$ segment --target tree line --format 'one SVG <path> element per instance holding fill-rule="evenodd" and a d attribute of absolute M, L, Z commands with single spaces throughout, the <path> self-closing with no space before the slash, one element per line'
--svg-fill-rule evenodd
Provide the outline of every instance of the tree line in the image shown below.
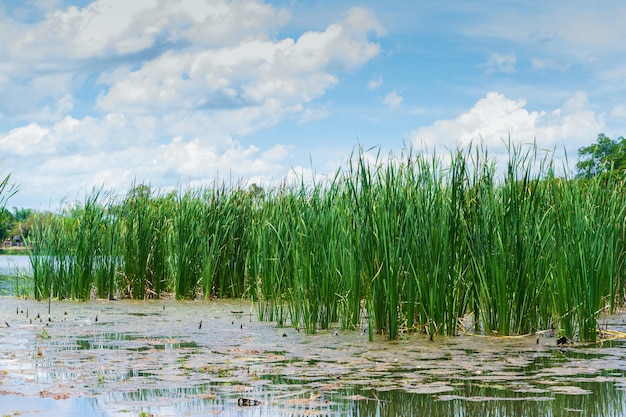
<path fill-rule="evenodd" d="M 12 207 L 12 211 L 4 207 L 0 209 L 0 242 L 16 238 L 23 241 L 29 237 L 29 234 L 35 223 L 36 212 L 33 209 Z"/>

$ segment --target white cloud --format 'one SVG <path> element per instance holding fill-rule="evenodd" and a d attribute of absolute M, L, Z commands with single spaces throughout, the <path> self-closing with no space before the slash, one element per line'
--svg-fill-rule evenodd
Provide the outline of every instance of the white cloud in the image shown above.
<path fill-rule="evenodd" d="M 67 114 L 73 107 L 74 99 L 71 93 L 72 87 L 72 76 L 68 74 L 37 74 L 31 78 L 20 75 L 16 76 L 11 73 L 11 64 L 5 64 L 0 67 L 0 107 L 0 115 L 8 118 L 19 116 L 26 120 L 52 121 Z"/>
<path fill-rule="evenodd" d="M 181 134 L 159 145 L 158 133 L 164 126 L 160 120 L 112 113 L 98 119 L 89 116 L 81 120 L 68 117 L 47 128 L 35 123 L 15 129 L 0 137 L 0 153 L 4 158 L 2 166 L 15 174 L 31 196 L 60 196 L 57 201 L 51 201 L 53 209 L 63 196 L 73 201 L 94 186 L 104 186 L 105 190 L 114 189 L 122 193 L 136 181 L 148 181 L 155 186 L 174 188 L 177 183 L 186 181 L 198 185 L 206 184 L 217 176 L 226 181 L 237 181 L 241 178 L 257 178 L 258 182 L 283 177 L 288 164 L 284 161 L 290 156 L 288 147 L 278 144 L 266 149 L 253 145 L 242 145 L 239 141 L 223 136 L 204 136 L 186 140 Z"/>
<path fill-rule="evenodd" d="M 547 70 L 564 71 L 568 69 L 568 65 L 561 64 L 554 59 L 543 59 L 535 58 L 531 60 L 531 65 L 533 69 L 538 70 Z"/>
<path fill-rule="evenodd" d="M 79 154 L 91 154 L 106 151 L 112 152 L 140 144 L 146 144 L 155 143 L 157 132 L 149 130 L 145 118 L 129 119 L 122 114 L 110 113 L 101 118 L 87 117 L 80 120 L 67 116 L 51 125 L 32 123 L 23 127 L 16 128 L 4 135 L 0 135 L 0 153 L 8 157 L 41 158 Z"/>
<path fill-rule="evenodd" d="M 258 0 L 96 0 L 85 6 L 52 11 L 53 0 L 41 5 L 49 14 L 27 23 L 0 14 L 3 41 L 0 46 L 0 119 L 14 126 L 0 135 L 0 156 L 3 168 L 15 173 L 29 199 L 62 195 L 73 198 L 97 184 L 120 189 L 130 186 L 134 179 L 151 181 L 154 185 L 173 186 L 181 180 L 200 185 L 219 174 L 224 178 L 245 176 L 259 182 L 283 178 L 287 169 L 286 159 L 292 157 L 289 145 L 245 143 L 237 139 L 287 118 L 303 123 L 328 116 L 328 108 L 314 102 L 337 84 L 340 74 L 362 66 L 379 54 L 380 45 L 369 38 L 385 33 L 372 12 L 364 8 L 351 8 L 339 21 L 331 22 L 325 29 L 305 31 L 296 38 L 279 37 L 279 30 L 290 19 L 289 12 Z"/>
<path fill-rule="evenodd" d="M 610 114 L 611 117 L 619 120 L 626 121 L 626 103 L 616 105 L 611 111 Z"/>
<path fill-rule="evenodd" d="M 398 93 L 394 90 L 386 95 L 383 100 L 383 103 L 390 107 L 390 108 L 395 109 L 399 108 L 404 98 L 397 94 Z"/>
<path fill-rule="evenodd" d="M 379 76 L 379 77 L 376 78 L 369 81 L 367 86 L 368 90 L 372 91 L 376 91 L 377 90 L 382 86 L 383 82 L 383 78 Z"/>
<path fill-rule="evenodd" d="M 270 42 L 279 28 L 290 18 L 287 12 L 257 0 L 244 0 L 232 2 L 224 0 L 199 1 L 193 0 L 138 0 L 129 2 L 122 0 L 96 0 L 83 7 L 74 6 L 48 13 L 45 19 L 37 23 L 24 23 L 0 17 L 0 26 L 4 32 L 0 48 L 0 96 L 12 98 L 0 102 L 0 116 L 32 121 L 50 121 L 50 114 L 67 113 L 70 109 L 66 105 L 52 108 L 51 103 L 62 99 L 83 86 L 85 81 L 99 76 L 106 81 L 103 71 L 118 80 L 140 61 L 156 72 L 150 74 L 160 95 L 156 104 L 167 104 L 171 99 L 184 95 L 185 90 L 173 97 L 170 90 L 177 86 L 172 77 L 187 76 L 187 72 L 171 73 L 172 69 L 158 65 L 171 65 L 173 59 L 168 60 L 168 51 L 174 51 L 175 58 L 208 50 L 217 51 L 224 48 L 234 48 L 243 43 Z M 142 78 L 136 87 L 131 85 L 128 94 L 147 95 L 141 90 L 150 78 Z M 186 107 L 196 104 L 190 99 L 181 104 Z M 48 2 L 41 7 L 46 9 L 55 3 Z M 154 94 L 146 96 L 152 100 Z"/>
<path fill-rule="evenodd" d="M 495 92 L 490 92 L 470 109 L 453 119 L 439 120 L 429 126 L 418 128 L 412 132 L 410 137 L 412 145 L 420 149 L 453 149 L 458 146 L 465 147 L 471 143 L 484 143 L 492 154 L 507 154 L 506 147 L 509 137 L 513 143 L 533 144 L 535 140 L 540 149 L 561 151 L 564 147 L 570 157 L 575 155 L 578 148 L 593 141 L 604 125 L 601 115 L 596 115 L 588 103 L 586 94 L 582 92 L 575 93 L 559 108 L 551 110 L 529 111 L 525 99 L 513 100 Z"/>
<path fill-rule="evenodd" d="M 12 130 L 2 137 L 0 137 L 0 149 L 5 157 L 15 157 L 26 156 L 41 153 L 51 153 L 54 147 L 50 142 L 45 140 L 50 130 L 35 123 L 32 123 L 26 126 Z"/>
<path fill-rule="evenodd" d="M 44 21 L 29 27 L 15 38 L 12 49 L 16 55 L 23 56 L 58 58 L 77 58 L 98 57 L 134 53 L 151 47 L 160 42 L 175 42 L 190 41 L 200 45 L 209 46 L 235 45 L 249 39 L 268 38 L 275 29 L 286 22 L 290 16 L 283 10 L 276 10 L 270 5 L 254 0 L 231 2 L 224 0 L 214 0 L 207 2 L 188 0 L 177 1 L 137 0 L 130 2 L 123 0 L 96 0 L 82 8 L 74 6 L 48 14 Z"/>
<path fill-rule="evenodd" d="M 38 0 L 34 2 L 32 2 L 33 6 L 38 8 L 42 11 L 46 13 L 52 12 L 53 11 L 61 6 L 62 2 L 62 0 Z"/>
<path fill-rule="evenodd" d="M 360 66 L 378 54 L 380 45 L 368 41 L 367 34 L 372 31 L 382 33 L 380 26 L 367 10 L 357 8 L 350 11 L 342 22 L 330 25 L 325 31 L 305 33 L 297 39 L 243 41 L 235 46 L 198 50 L 169 51 L 135 69 L 128 67 L 118 68 L 101 76 L 100 82 L 111 87 L 98 99 L 98 106 L 105 111 L 118 110 L 147 113 L 179 111 L 223 112 L 239 113 L 234 124 L 228 131 L 241 130 L 248 132 L 260 125 L 265 126 L 280 119 L 283 115 L 302 110 L 303 105 L 321 96 L 338 82 L 333 72 L 347 70 Z"/>
<path fill-rule="evenodd" d="M 505 54 L 491 53 L 487 61 L 484 65 L 488 73 L 499 72 L 505 73 L 509 74 L 515 72 L 516 60 L 516 55 L 513 53 Z"/>
<path fill-rule="evenodd" d="M 324 106 L 307 106 L 300 114 L 299 121 L 298 119 L 298 124 L 305 124 L 316 120 L 320 120 L 326 118 L 331 114 L 328 108 Z"/>
<path fill-rule="evenodd" d="M 619 1 L 608 1 L 603 8 L 582 0 L 556 0 L 554 1 L 538 3 L 528 8 L 513 6 L 514 10 L 505 6 L 480 9 L 480 15 L 462 29 L 465 34 L 478 38 L 501 41 L 512 42 L 520 46 L 525 45 L 530 47 L 534 50 L 538 48 L 571 62 L 586 64 L 591 55 L 619 55 L 623 50 L 623 41 L 626 37 L 626 26 L 621 23 L 626 20 L 626 5 Z"/>
<path fill-rule="evenodd" d="M 285 177 L 278 185 L 291 186 L 297 186 L 303 182 L 306 183 L 310 183 L 319 178 L 315 172 L 310 168 L 302 166 L 295 166 L 290 169 L 287 173 Z"/>
<path fill-rule="evenodd" d="M 620 91 L 626 88 L 626 61 L 621 63 L 615 62 L 599 71 L 597 75 L 597 82 L 602 84 L 600 86 L 607 86 L 606 89 L 612 92 L 616 91 Z"/>

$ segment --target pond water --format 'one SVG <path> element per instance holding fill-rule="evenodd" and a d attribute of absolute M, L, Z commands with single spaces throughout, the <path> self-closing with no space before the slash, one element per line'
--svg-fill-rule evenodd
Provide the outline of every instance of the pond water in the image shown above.
<path fill-rule="evenodd" d="M 556 338 L 549 335 L 508 338 L 483 337 L 468 335 L 436 339 L 432 342 L 423 334 L 407 334 L 397 341 L 377 340 L 370 342 L 364 332 L 343 332 L 335 328 L 312 336 L 291 328 L 280 328 L 257 320 L 254 308 L 248 301 L 65 301 L 39 302 L 11 297 L 0 297 L 0 415 L 59 416 L 134 416 L 213 415 L 236 416 L 348 416 L 375 417 L 420 415 L 441 416 L 626 416 L 626 350 L 620 339 L 590 346 L 556 347 Z M 625 330 L 625 316 L 614 316 L 602 322 L 612 330 Z"/>
<path fill-rule="evenodd" d="M 13 295 L 15 294 L 16 282 L 15 277 L 23 274 L 27 274 L 32 271 L 29 256 L 27 255 L 0 255 L 0 296 Z"/>
<path fill-rule="evenodd" d="M 31 270 L 30 259 L 28 255 L 0 255 L 0 275 L 13 275 L 18 271 L 26 272 Z"/>

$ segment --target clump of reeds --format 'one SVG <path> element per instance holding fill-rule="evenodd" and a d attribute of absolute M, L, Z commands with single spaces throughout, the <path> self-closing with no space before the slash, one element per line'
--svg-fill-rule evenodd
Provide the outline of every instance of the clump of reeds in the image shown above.
<path fill-rule="evenodd" d="M 133 187 L 119 205 L 115 205 L 110 209 L 115 215 L 116 224 L 111 226 L 116 230 L 117 246 L 110 249 L 117 251 L 112 255 L 110 259 L 119 259 L 121 267 L 118 274 L 118 278 L 111 277 L 118 280 L 118 292 L 133 298 L 142 299 L 150 297 L 158 298 L 161 294 L 170 290 L 171 279 L 169 258 L 172 250 L 169 245 L 170 232 L 176 207 L 172 195 L 155 195 L 149 186 L 142 184 Z"/>
<path fill-rule="evenodd" d="M 623 299 L 624 229 L 626 194 L 622 183 L 555 177 L 551 159 L 538 157 L 534 149 L 511 148 L 505 170 L 501 175 L 483 147 L 452 152 L 446 165 L 439 157 L 407 152 L 386 157 L 357 148 L 344 167 L 326 182 L 294 184 L 260 192 L 258 186 L 248 188 L 219 186 L 159 194 L 146 185 L 135 186 L 123 199 L 108 198 L 105 202 L 96 190 L 79 208 L 42 218 L 33 234 L 32 256 L 34 296 L 79 298 L 124 296 L 142 299 L 172 294 L 179 298 L 249 296 L 257 303 L 259 318 L 299 327 L 311 333 L 339 322 L 344 329 L 369 328 L 371 338 L 376 331 L 395 340 L 401 331 L 423 330 L 430 334 L 456 334 L 459 320 L 471 313 L 476 331 L 505 335 L 527 333 L 554 326 L 571 338 L 577 331 L 583 340 L 595 340 L 598 314 Z"/>

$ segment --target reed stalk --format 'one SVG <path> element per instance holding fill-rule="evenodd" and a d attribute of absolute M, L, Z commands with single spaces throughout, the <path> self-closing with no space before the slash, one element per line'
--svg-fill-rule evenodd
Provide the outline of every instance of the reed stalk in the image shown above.
<path fill-rule="evenodd" d="M 247 189 L 222 185 L 204 189 L 189 189 L 161 195 L 146 185 L 137 185 L 119 202 L 95 189 L 79 208 L 40 218 L 32 236 L 33 295 L 37 298 L 58 297 L 80 298 L 124 296 L 141 299 L 175 293 L 176 298 L 213 297 L 252 297 L 260 318 L 303 328 L 310 334 L 339 322 L 344 330 L 367 327 L 371 340 L 377 332 L 395 340 L 402 331 L 425 330 L 432 338 L 438 334 L 456 335 L 459 320 L 472 313 L 475 331 L 505 335 L 527 333 L 554 326 L 572 338 L 577 332 L 582 340 L 595 340 L 598 315 L 619 305 L 624 296 L 624 248 L 626 201 L 623 184 L 609 179 L 583 180 L 555 177 L 550 157 L 538 158 L 536 148 L 509 147 L 509 159 L 501 177 L 485 148 L 473 147 L 452 152 L 445 165 L 439 157 L 407 152 L 382 158 L 379 150 L 355 149 L 346 166 L 326 181 L 282 186 L 260 194 L 257 186 Z"/>

